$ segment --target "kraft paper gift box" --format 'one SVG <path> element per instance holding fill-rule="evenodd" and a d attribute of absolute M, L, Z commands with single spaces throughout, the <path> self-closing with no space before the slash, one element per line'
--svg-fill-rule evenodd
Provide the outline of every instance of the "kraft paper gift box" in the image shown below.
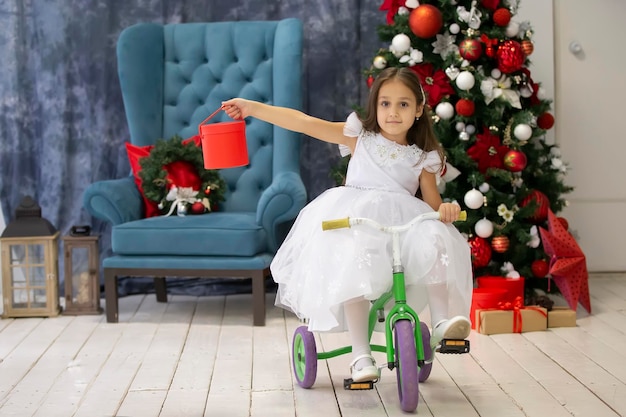
<path fill-rule="evenodd" d="M 552 310 L 548 312 L 548 328 L 563 327 L 576 327 L 576 312 L 568 307 L 561 306 L 557 306 L 552 308 Z"/>
<path fill-rule="evenodd" d="M 518 309 L 506 310 L 499 309 L 477 310 L 475 320 L 477 324 L 476 330 L 481 333 L 486 335 L 508 333 L 516 333 L 536 331 L 545 331 L 547 328 L 547 311 L 545 308 L 536 306 L 526 306 Z"/>

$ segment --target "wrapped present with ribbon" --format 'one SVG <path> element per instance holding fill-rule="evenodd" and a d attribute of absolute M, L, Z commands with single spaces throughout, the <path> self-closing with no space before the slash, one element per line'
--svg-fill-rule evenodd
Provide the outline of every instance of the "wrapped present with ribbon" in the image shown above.
<path fill-rule="evenodd" d="M 517 333 L 537 331 L 545 331 L 547 328 L 548 314 L 545 308 L 537 306 L 524 306 L 523 301 L 521 297 L 517 297 L 513 303 L 509 302 L 500 302 L 497 308 L 476 310 L 475 314 L 476 330 L 481 333 L 486 335 L 508 333 Z"/>
<path fill-rule="evenodd" d="M 565 327 L 576 327 L 576 311 L 564 306 L 554 306 L 548 313 L 548 328 Z"/>

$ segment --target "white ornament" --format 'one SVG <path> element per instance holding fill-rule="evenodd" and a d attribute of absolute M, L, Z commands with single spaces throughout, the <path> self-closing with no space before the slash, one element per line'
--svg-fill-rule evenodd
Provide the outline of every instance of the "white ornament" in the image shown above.
<path fill-rule="evenodd" d="M 491 236 L 493 232 L 494 226 L 493 228 L 493 223 L 489 220 L 485 218 L 482 219 L 478 221 L 477 221 L 474 228 L 477 235 L 482 238 L 487 238 Z"/>
<path fill-rule="evenodd" d="M 511 20 L 508 25 L 506 29 L 505 33 L 507 37 L 512 38 L 516 37 L 519 33 L 519 23 L 512 20 Z"/>
<path fill-rule="evenodd" d="M 489 191 L 490 189 L 490 185 L 488 183 L 484 182 L 479 187 L 479 191 L 482 191 L 480 192 L 485 193 Z"/>
<path fill-rule="evenodd" d="M 465 130 L 465 123 L 460 121 L 456 123 L 455 128 L 458 131 L 456 132 L 461 132 Z"/>
<path fill-rule="evenodd" d="M 528 86 L 523 86 L 518 90 L 520 91 L 520 95 L 525 98 L 528 98 L 532 96 L 533 92 Z"/>
<path fill-rule="evenodd" d="M 408 9 L 409 8 L 413 9 L 418 7 L 419 5 L 419 1 L 417 0 L 406 0 L 405 5 Z"/>
<path fill-rule="evenodd" d="M 400 33 L 400 34 L 395 35 L 391 43 L 395 51 L 399 53 L 404 53 L 408 51 L 411 45 L 411 41 L 409 37 L 405 34 L 404 33 Z"/>
<path fill-rule="evenodd" d="M 497 80 L 498 79 L 499 79 L 502 74 L 500 70 L 498 68 L 494 68 L 491 72 L 491 77 Z"/>
<path fill-rule="evenodd" d="M 513 132 L 515 137 L 520 140 L 525 141 L 531 138 L 532 134 L 532 128 L 527 124 L 522 124 L 524 123 L 516 125 Z"/>
<path fill-rule="evenodd" d="M 470 139 L 470 135 L 465 131 L 463 131 L 459 133 L 459 139 L 463 141 L 468 141 Z"/>
<path fill-rule="evenodd" d="M 471 72 L 467 71 L 462 71 L 458 76 L 455 81 L 457 86 L 459 87 L 459 89 L 467 91 L 471 89 L 475 84 L 475 78 L 473 74 Z"/>
<path fill-rule="evenodd" d="M 460 74 L 460 70 L 457 68 L 453 66 L 450 66 L 444 70 L 447 76 L 451 79 L 449 80 L 455 80 L 458 76 Z"/>
<path fill-rule="evenodd" d="M 458 34 L 460 31 L 460 26 L 456 23 L 454 23 L 449 26 L 449 30 L 451 34 Z"/>
<path fill-rule="evenodd" d="M 437 105 L 437 106 L 435 110 L 437 115 L 442 119 L 447 120 L 453 117 L 454 115 L 454 108 L 451 103 L 447 102 L 442 102 Z"/>
<path fill-rule="evenodd" d="M 465 129 L 467 132 L 467 133 L 471 135 L 475 133 L 476 131 L 476 129 L 474 125 L 467 125 Z"/>
<path fill-rule="evenodd" d="M 381 56 L 376 56 L 373 61 L 373 64 L 375 68 L 379 69 L 383 69 L 387 66 L 387 62 L 385 58 Z"/>
<path fill-rule="evenodd" d="M 473 209 L 477 209 L 484 205 L 484 197 L 482 193 L 476 189 L 472 189 L 465 194 L 464 199 L 465 204 L 468 208 Z"/>

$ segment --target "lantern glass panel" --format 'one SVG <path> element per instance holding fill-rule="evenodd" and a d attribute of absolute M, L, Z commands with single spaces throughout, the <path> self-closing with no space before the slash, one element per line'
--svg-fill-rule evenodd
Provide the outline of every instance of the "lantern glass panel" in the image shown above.
<path fill-rule="evenodd" d="M 46 287 L 46 271 L 44 266 L 32 266 L 29 268 L 30 276 L 30 285 L 35 286 Z"/>
<path fill-rule="evenodd" d="M 87 262 L 89 254 L 89 248 L 78 246 L 73 248 L 71 252 L 72 262 L 71 281 L 72 279 L 72 303 L 78 305 L 90 305 L 92 301 L 90 300 L 91 288 L 89 266 Z"/>
<path fill-rule="evenodd" d="M 25 308 L 28 306 L 30 298 L 29 297 L 28 290 L 24 289 L 20 289 L 14 288 L 12 292 L 13 292 L 12 305 L 13 308 Z"/>
<path fill-rule="evenodd" d="M 27 271 L 25 267 L 19 266 L 15 266 L 11 268 L 11 287 L 22 288 L 27 286 Z"/>
<path fill-rule="evenodd" d="M 27 248 L 27 260 L 28 258 L 27 264 L 34 265 L 38 264 L 44 266 L 45 262 L 45 248 L 43 244 L 30 244 Z"/>
<path fill-rule="evenodd" d="M 20 244 L 13 244 L 15 245 L 10 245 L 10 264 L 13 265 L 18 265 L 22 264 L 25 258 L 26 249 L 26 245 Z"/>
<path fill-rule="evenodd" d="M 47 292 L 45 288 L 41 288 L 37 289 L 37 288 L 32 290 L 33 296 L 33 301 L 31 304 L 31 308 L 46 308 L 47 306 Z"/>

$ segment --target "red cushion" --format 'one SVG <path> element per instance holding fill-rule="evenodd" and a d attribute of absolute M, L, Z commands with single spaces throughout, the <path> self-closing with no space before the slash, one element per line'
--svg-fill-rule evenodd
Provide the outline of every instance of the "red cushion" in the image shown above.
<path fill-rule="evenodd" d="M 142 146 L 137 146 L 130 143 L 125 144 L 129 161 L 133 174 L 135 183 L 141 194 L 144 202 L 145 212 L 145 218 L 162 215 L 161 211 L 158 207 L 158 203 L 150 200 L 144 194 L 142 187 L 142 180 L 139 174 L 142 168 L 139 162 L 140 158 L 148 157 L 154 145 Z M 201 137 L 197 135 L 183 141 L 182 143 L 185 144 L 191 141 L 195 142 L 197 146 L 201 146 Z M 169 171 L 177 166 L 174 164 L 170 164 L 170 169 L 167 170 L 169 175 L 176 176 L 176 172 L 171 172 Z"/>

